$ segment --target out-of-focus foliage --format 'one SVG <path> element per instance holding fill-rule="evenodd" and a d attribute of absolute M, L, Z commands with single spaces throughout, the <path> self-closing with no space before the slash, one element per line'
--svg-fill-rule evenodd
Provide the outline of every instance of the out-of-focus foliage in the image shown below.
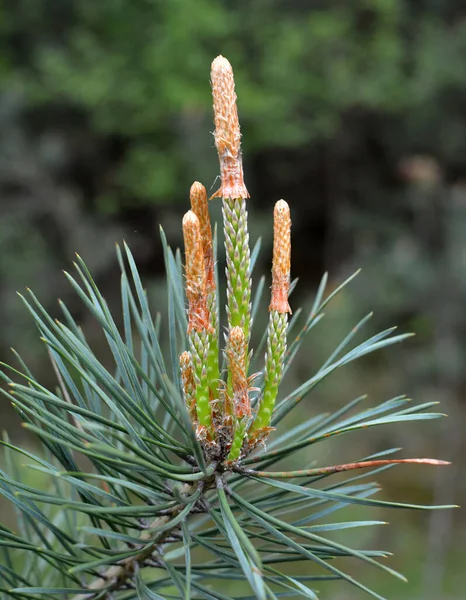
<path fill-rule="evenodd" d="M 423 2 L 409 3 L 402 0 L 307 2 L 275 0 L 260 0 L 236 2 L 169 0 L 84 0 L 64 2 L 60 0 L 16 0 L 3 6 L 3 77 L 9 85 L 22 91 L 33 105 L 74 109 L 86 115 L 86 126 L 96 137 L 109 136 L 120 139 L 122 155 L 98 191 L 101 205 L 114 210 L 123 202 L 171 202 L 179 193 L 179 182 L 190 181 L 204 159 L 194 148 L 193 139 L 210 118 L 204 72 L 218 50 L 234 58 L 238 84 L 242 87 L 241 114 L 251 133 L 245 151 L 255 153 L 264 148 L 297 148 L 331 139 L 343 126 L 363 113 L 403 122 L 381 134 L 389 149 L 416 144 L 450 160 L 466 150 L 466 132 L 460 112 L 460 101 L 465 92 L 464 61 L 466 54 L 466 23 L 455 14 L 454 3 Z M 446 97 L 451 105 L 444 111 Z"/>

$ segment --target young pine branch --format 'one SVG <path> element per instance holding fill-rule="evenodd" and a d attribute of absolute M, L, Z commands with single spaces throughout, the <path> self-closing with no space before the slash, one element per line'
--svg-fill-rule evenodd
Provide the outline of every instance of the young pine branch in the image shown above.
<path fill-rule="evenodd" d="M 374 520 L 322 523 L 323 516 L 353 504 L 371 507 L 435 508 L 372 499 L 380 488 L 360 474 L 339 483 L 327 479 L 337 473 L 366 469 L 369 476 L 395 464 L 448 465 L 436 459 L 385 458 L 393 449 L 362 460 L 331 466 L 275 471 L 270 469 L 285 458 L 301 466 L 311 445 L 369 427 L 438 418 L 440 414 L 428 411 L 435 403 L 408 406 L 406 397 L 396 397 L 380 405 L 359 410 L 360 396 L 332 414 L 309 415 L 304 401 L 316 385 L 337 368 L 408 337 L 387 330 L 353 346 L 353 340 L 368 319 L 364 318 L 343 340 L 319 370 L 285 398 L 280 398 L 281 383 L 304 339 L 323 316 L 323 310 L 352 277 L 326 297 L 324 277 L 312 309 L 299 334 L 289 342 L 299 309 L 290 324 L 291 221 L 289 204 L 279 199 L 274 208 L 272 280 L 268 327 L 262 335 L 265 357 L 252 347 L 252 263 L 249 242 L 247 204 L 249 195 L 244 183 L 240 133 L 233 72 L 229 62 L 220 56 L 213 61 L 211 74 L 215 128 L 214 136 L 220 163 L 221 186 L 212 198 L 221 198 L 226 256 L 226 305 L 223 323 L 214 263 L 215 252 L 206 189 L 196 181 L 190 189 L 190 209 L 183 218 L 184 267 L 180 252 L 173 252 L 161 232 L 167 273 L 169 360 L 164 356 L 160 339 L 160 319 L 155 317 L 129 248 L 116 249 L 121 270 L 122 333 L 83 260 L 76 258 L 77 279 L 67 274 L 69 281 L 102 332 L 114 364 L 108 368 L 100 361 L 70 311 L 61 302 L 62 318 L 54 321 L 30 290 L 22 299 L 39 329 L 59 384 L 55 390 L 44 387 L 18 355 L 19 369 L 1 364 L 0 377 L 6 388 L 1 390 L 43 447 L 39 455 L 3 439 L 6 470 L 0 470 L 0 495 L 14 507 L 18 527 L 0 526 L 0 600 L 49 600 L 60 595 L 68 600 L 211 599 L 233 600 L 232 591 L 238 580 L 246 582 L 255 598 L 266 600 L 284 594 L 316 600 L 314 589 L 326 580 L 343 580 L 375 598 L 383 598 L 341 569 L 347 556 L 397 576 L 403 577 L 376 559 L 385 556 L 384 552 L 353 548 L 328 538 L 324 532 L 381 524 Z M 290 428 L 281 421 L 293 409 L 300 411 L 297 426 Z M 306 576 L 298 577 L 290 564 L 307 559 Z M 31 482 L 31 470 L 48 481 L 35 488 Z M 264 361 L 261 373 L 253 372 L 251 359 Z M 28 466 L 18 467 L 17 454 Z"/>

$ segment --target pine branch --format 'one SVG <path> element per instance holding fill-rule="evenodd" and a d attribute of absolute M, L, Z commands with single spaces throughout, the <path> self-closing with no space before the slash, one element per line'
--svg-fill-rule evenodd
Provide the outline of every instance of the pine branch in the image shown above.
<path fill-rule="evenodd" d="M 381 488 L 365 479 L 399 464 L 448 465 L 444 460 L 385 458 L 399 450 L 394 448 L 346 464 L 306 467 L 302 458 L 310 447 L 349 433 L 383 425 L 395 426 L 444 416 L 432 411 L 434 401 L 412 406 L 404 395 L 365 408 L 366 395 L 350 401 L 331 413 L 300 417 L 298 425 L 288 429 L 281 421 L 322 381 L 340 367 L 408 338 L 408 334 L 394 335 L 394 327 L 355 343 L 370 315 L 363 317 L 308 379 L 283 398 L 281 384 L 305 338 L 324 317 L 324 311 L 354 275 L 326 295 L 327 275 L 322 279 L 309 315 L 302 324 L 298 308 L 288 324 L 289 297 L 296 283 L 291 281 L 291 222 L 289 205 L 282 199 L 275 204 L 271 295 L 268 326 L 254 357 L 249 347 L 255 315 L 260 308 L 266 280 L 261 279 L 253 298 L 251 276 L 261 243 L 250 253 L 247 211 L 248 193 L 244 182 L 236 95 L 232 67 L 224 57 L 216 57 L 211 68 L 216 143 L 222 184 L 214 196 L 222 199 L 226 255 L 227 293 L 225 346 L 220 348 L 221 317 L 214 261 L 216 254 L 205 187 L 196 181 L 190 189 L 191 208 L 183 218 L 184 266 L 180 251 L 173 252 L 161 230 L 167 280 L 169 357 L 162 351 L 160 314 L 156 317 L 127 244 L 116 250 L 121 272 L 121 318 L 116 320 L 81 257 L 76 257 L 76 277 L 65 275 L 107 343 L 110 359 L 103 365 L 68 309 L 60 302 L 63 321 L 53 319 L 30 290 L 21 298 L 37 327 L 58 381 L 56 389 L 46 389 L 16 352 L 19 369 L 1 363 L 0 378 L 5 385 L 1 391 L 42 446 L 40 456 L 3 438 L 6 470 L 0 470 L 0 494 L 13 506 L 17 519 L 17 532 L 0 524 L 1 579 L 0 599 L 52 600 L 58 595 L 75 600 L 158 600 L 166 598 L 234 600 L 223 592 L 226 582 L 246 581 L 255 597 L 264 600 L 290 595 L 316 600 L 314 582 L 343 580 L 375 598 L 383 598 L 342 569 L 346 556 L 404 579 L 380 560 L 387 552 L 355 548 L 335 542 L 325 532 L 380 525 L 375 520 L 321 522 L 323 518 L 353 504 L 371 508 L 439 509 L 447 506 L 424 506 L 372 498 Z M 295 576 L 289 566 L 305 559 L 309 564 L 306 577 Z M 294 459 L 302 469 L 271 471 L 283 459 Z M 265 358 L 260 374 L 253 369 L 265 346 Z M 38 488 L 31 483 L 31 471 L 43 478 Z M 334 482 L 334 474 L 348 472 L 344 481 Z M 17 457 L 31 462 L 19 468 Z M 157 578 L 150 579 L 151 568 L 157 568 Z"/>
<path fill-rule="evenodd" d="M 118 564 L 110 567 L 87 586 L 89 592 L 75 595 L 72 600 L 91 600 L 104 593 L 107 598 L 114 592 L 126 587 L 138 573 L 140 569 L 147 565 L 160 567 L 164 565 L 162 547 L 165 541 L 176 532 L 180 532 L 184 519 L 188 517 L 194 505 L 200 497 L 204 486 L 204 481 L 197 485 L 198 495 L 194 503 L 186 504 L 186 502 L 176 505 L 168 514 L 156 517 L 141 534 L 140 538 L 141 550 Z M 186 498 L 191 497 L 193 486 L 185 485 L 182 491 Z M 151 530 L 160 530 L 154 536 Z M 179 520 L 181 515 L 183 520 Z"/>

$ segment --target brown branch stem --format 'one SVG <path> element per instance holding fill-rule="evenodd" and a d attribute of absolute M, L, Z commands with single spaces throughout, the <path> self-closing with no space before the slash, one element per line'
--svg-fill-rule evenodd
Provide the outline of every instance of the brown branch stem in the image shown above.
<path fill-rule="evenodd" d="M 172 509 L 171 515 L 164 515 L 156 517 L 148 526 L 147 531 L 143 531 L 141 535 L 141 544 L 151 541 L 149 545 L 145 547 L 137 554 L 123 560 L 118 564 L 110 566 L 104 573 L 89 584 L 87 592 L 81 593 L 73 596 L 71 600 L 91 600 L 97 595 L 105 591 L 104 599 L 114 592 L 122 588 L 133 576 L 146 560 L 151 558 L 157 546 L 161 544 L 173 533 L 173 529 L 168 529 L 156 534 L 152 539 L 150 530 L 164 525 L 179 514 L 186 505 L 181 503 Z"/>
<path fill-rule="evenodd" d="M 348 471 L 356 469 L 376 467 L 394 464 L 424 464 L 438 466 L 451 464 L 449 462 L 435 459 L 421 458 L 415 458 L 411 459 L 391 459 L 366 461 L 336 465 L 324 467 L 305 470 L 299 470 L 287 472 L 274 472 L 260 471 L 249 469 L 237 469 L 246 474 L 258 477 L 266 477 L 274 479 L 294 478 L 301 477 L 315 476 L 340 472 Z"/>

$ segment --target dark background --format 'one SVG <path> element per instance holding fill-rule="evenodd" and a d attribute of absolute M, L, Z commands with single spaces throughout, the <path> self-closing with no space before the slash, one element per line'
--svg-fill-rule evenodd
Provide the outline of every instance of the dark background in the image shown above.
<path fill-rule="evenodd" d="M 214 146 L 209 74 L 211 60 L 220 53 L 228 57 L 235 70 L 241 123 L 252 241 L 262 234 L 264 246 L 257 272 L 269 273 L 272 204 L 283 196 L 291 205 L 293 224 L 293 275 L 301 278 L 292 306 L 308 303 L 324 270 L 329 270 L 331 289 L 358 267 L 364 269 L 348 290 L 338 297 L 325 321 L 313 333 L 291 372 L 289 386 L 307 378 L 355 323 L 371 309 L 376 310 L 367 334 L 394 324 L 417 335 L 411 340 L 342 371 L 315 391 L 300 410 L 311 413 L 335 408 L 366 391 L 374 404 L 405 391 L 419 401 L 439 400 L 449 419 L 387 429 L 332 444 L 315 459 L 325 465 L 400 445 L 405 456 L 436 456 L 456 463 L 445 470 L 405 466 L 382 476 L 385 499 L 460 504 L 465 495 L 466 281 L 466 2 L 459 0 L 321 0 L 4 0 L 0 5 L 0 358 L 12 360 L 9 347 L 14 345 L 46 382 L 52 379 L 35 330 L 14 291 L 29 285 L 53 313 L 60 296 L 86 327 L 85 313 L 60 272 L 71 264 L 75 250 L 83 256 L 112 306 L 118 308 L 118 274 L 113 244 L 126 238 L 163 313 L 165 294 L 159 228 L 162 224 L 173 246 L 181 244 L 181 216 L 187 208 L 189 186 L 196 178 L 215 191 L 218 166 Z M 370 572 L 355 573 L 391 598 L 450 600 L 464 598 L 466 539 L 464 514 L 461 509 L 450 512 L 370 514 L 393 524 L 361 542 L 395 551 L 391 564 L 409 576 L 408 586 Z M 341 583 L 323 588 L 322 599 L 349 600 L 361 597 Z M 4 400 L 0 405 L 2 421 L 17 442 L 23 435 Z M 219 218 L 219 202 L 211 208 Z"/>

